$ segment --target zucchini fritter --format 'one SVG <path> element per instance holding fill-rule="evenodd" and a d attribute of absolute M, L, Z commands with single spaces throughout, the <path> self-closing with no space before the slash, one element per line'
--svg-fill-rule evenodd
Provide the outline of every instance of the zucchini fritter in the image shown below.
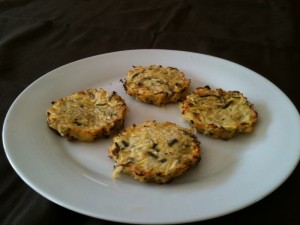
<path fill-rule="evenodd" d="M 123 99 L 115 92 L 109 93 L 102 89 L 90 89 L 88 90 L 84 90 L 62 98 L 56 101 L 52 102 L 52 106 L 47 110 L 47 120 L 48 126 L 58 132 L 63 137 L 70 141 L 74 140 L 91 142 L 101 137 L 107 137 L 124 127 L 124 123 L 127 107 Z"/>
<path fill-rule="evenodd" d="M 237 91 L 226 91 L 219 89 L 212 90 L 209 86 L 204 87 L 199 87 L 189 95 L 186 98 L 179 106 L 185 120 L 189 122 L 192 127 L 194 127 L 197 131 L 213 138 L 218 138 L 226 140 L 231 138 L 240 133 L 248 133 L 252 132 L 254 123 L 256 122 L 258 115 L 253 106 L 241 92 Z"/>
<path fill-rule="evenodd" d="M 188 88 L 190 84 L 190 80 L 185 78 L 185 75 L 176 68 L 170 67 L 165 67 L 153 65 L 149 66 L 138 66 L 128 71 L 127 77 L 124 83 L 124 87 L 127 93 L 135 98 L 140 101 L 158 106 L 161 106 L 167 103 L 172 103 L 177 102 L 182 99 L 185 95 Z"/>
<path fill-rule="evenodd" d="M 179 176 L 188 169 L 198 164 L 200 160 L 200 143 L 195 135 L 191 133 L 190 129 L 187 129 L 170 122 L 159 123 L 154 121 L 147 121 L 140 125 L 134 125 L 128 128 L 124 131 L 113 138 L 113 143 L 109 149 L 109 156 L 115 161 L 114 170 L 114 177 L 121 172 L 129 175 L 135 179 L 144 182 L 151 182 L 160 184 L 169 182 L 174 178 Z"/>

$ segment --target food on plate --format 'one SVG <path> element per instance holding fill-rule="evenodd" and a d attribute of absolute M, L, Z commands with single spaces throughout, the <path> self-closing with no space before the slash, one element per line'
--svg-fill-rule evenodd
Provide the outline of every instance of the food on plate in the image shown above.
<path fill-rule="evenodd" d="M 184 73 L 180 71 L 176 68 L 170 67 L 165 67 L 154 65 L 148 66 L 139 66 L 133 67 L 133 69 L 128 71 L 127 77 L 124 82 L 124 88 L 129 95 L 134 97 L 139 101 L 159 106 L 169 103 L 177 102 L 185 96 L 190 84 L 190 80 L 185 77 Z"/>
<path fill-rule="evenodd" d="M 125 129 L 124 131 L 113 138 L 113 143 L 109 149 L 109 156 L 115 161 L 113 177 L 115 177 L 120 173 L 128 174 L 135 179 L 142 182 L 149 182 L 161 184 L 168 182 L 184 173 L 188 169 L 197 165 L 200 160 L 200 143 L 195 135 L 188 129 L 170 122 L 165 122 L 147 121 L 139 125 L 134 125 Z"/>
<path fill-rule="evenodd" d="M 199 87 L 186 97 L 186 99 L 181 103 L 179 105 L 181 111 L 184 119 L 199 132 L 204 134 L 213 138 L 217 138 L 226 140 L 231 138 L 240 133 L 249 133 L 253 131 L 255 121 L 257 121 L 258 115 L 253 106 L 241 92 L 237 91 L 225 91 L 221 89 L 212 89 L 208 86 L 203 87 Z"/>
<path fill-rule="evenodd" d="M 118 131 L 124 127 L 124 123 L 127 107 L 123 99 L 115 92 L 109 93 L 102 89 L 90 89 L 86 90 L 80 91 L 52 102 L 52 106 L 47 110 L 47 120 L 48 126 L 59 133 L 63 137 L 70 141 L 74 140 L 91 142 L 101 137 L 107 137 Z"/>

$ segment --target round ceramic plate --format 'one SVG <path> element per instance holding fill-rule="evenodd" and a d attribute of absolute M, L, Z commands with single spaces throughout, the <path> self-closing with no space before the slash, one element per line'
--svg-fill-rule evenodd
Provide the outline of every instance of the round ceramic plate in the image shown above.
<path fill-rule="evenodd" d="M 22 92 L 9 109 L 3 128 L 3 142 L 7 156 L 14 169 L 26 183 L 39 193 L 54 202 L 71 210 L 94 217 L 114 221 L 133 223 L 149 223 L 154 224 L 192 222 L 216 217 L 236 211 L 256 202 L 270 193 L 284 182 L 294 169 L 299 160 L 300 150 L 300 125 L 298 112 L 289 99 L 273 84 L 258 74 L 240 65 L 218 58 L 196 53 L 166 50 L 130 50 L 99 55 L 71 63 L 52 71 L 38 79 Z M 92 88 L 102 88 L 108 91 L 116 91 L 125 99 L 128 109 L 125 126 L 142 123 L 146 120 L 170 121 L 188 128 L 188 124 L 183 121 L 177 104 L 171 104 L 164 107 L 158 107 L 138 102 L 126 94 L 120 80 L 125 78 L 127 71 L 135 65 L 150 65 L 153 64 L 175 67 L 184 72 L 191 81 L 191 90 L 197 87 L 208 85 L 212 88 L 241 91 L 252 102 L 260 117 L 253 133 L 238 136 L 228 141 L 216 140 L 198 134 L 202 149 L 202 159 L 199 165 L 168 184 L 162 185 L 140 183 L 125 175 L 116 180 L 112 179 L 113 162 L 108 156 L 108 146 L 112 143 L 112 139 L 101 139 L 93 143 L 68 142 L 48 128 L 46 122 L 46 112 L 52 101 L 81 90 Z M 281 132 L 288 127 L 290 132 Z"/>

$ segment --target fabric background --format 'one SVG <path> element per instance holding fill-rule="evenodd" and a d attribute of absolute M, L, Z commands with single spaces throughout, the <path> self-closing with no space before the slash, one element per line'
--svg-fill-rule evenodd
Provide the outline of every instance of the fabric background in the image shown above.
<path fill-rule="evenodd" d="M 223 58 L 245 66 L 269 79 L 289 97 L 299 110 L 300 106 L 299 80 L 300 68 L 300 1 L 284 0 L 130 0 L 125 1 L 119 0 L 0 0 L 0 100 L 0 117 L 2 126 L 7 111 L 14 100 L 28 85 L 46 73 L 69 62 L 95 55 L 115 51 L 133 49 L 171 49 L 198 52 Z M 6 157 L 2 146 L 0 153 L 0 224 L 4 225 L 77 224 L 84 225 L 117 224 L 112 222 L 97 219 L 76 213 L 55 204 L 38 194 L 23 182 L 13 170 Z M 198 223 L 203 225 L 224 224 L 283 224 L 296 225 L 300 224 L 299 210 L 300 206 L 300 170 L 299 165 L 287 180 L 270 195 L 253 205 L 232 214 Z M 281 132 L 289 132 L 288 128 Z"/>

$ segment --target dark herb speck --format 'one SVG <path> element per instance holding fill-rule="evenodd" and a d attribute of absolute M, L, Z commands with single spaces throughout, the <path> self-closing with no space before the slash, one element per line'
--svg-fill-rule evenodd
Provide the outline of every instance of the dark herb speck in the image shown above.
<path fill-rule="evenodd" d="M 122 143 L 124 147 L 128 147 L 129 145 L 126 141 L 122 140 Z"/>
<path fill-rule="evenodd" d="M 233 102 L 234 101 L 230 101 L 228 102 L 221 108 L 225 109 L 229 107 Z"/>
<path fill-rule="evenodd" d="M 148 151 L 147 150 L 147 154 L 154 158 L 158 158 L 158 156 L 153 153 L 154 152 Z"/>
<path fill-rule="evenodd" d="M 178 140 L 177 139 L 173 139 L 169 141 L 168 142 L 168 146 L 170 147 L 174 145 L 174 144 L 178 142 Z"/>
<path fill-rule="evenodd" d="M 166 162 L 168 160 L 165 158 L 161 159 L 160 158 L 159 162 L 162 163 Z"/>

